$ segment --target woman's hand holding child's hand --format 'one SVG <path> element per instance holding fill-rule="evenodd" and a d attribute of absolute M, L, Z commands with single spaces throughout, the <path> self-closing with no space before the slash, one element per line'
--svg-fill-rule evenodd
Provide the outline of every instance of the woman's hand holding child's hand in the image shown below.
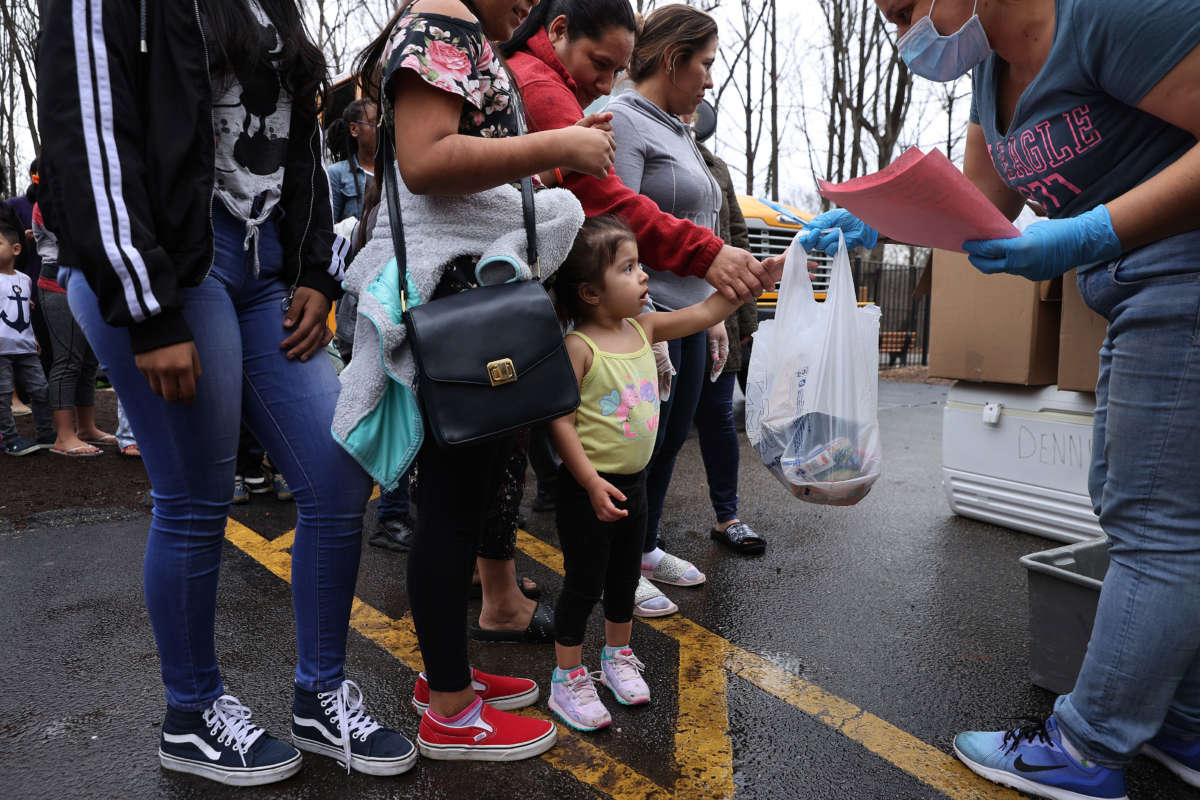
<path fill-rule="evenodd" d="M 601 179 L 605 178 L 615 159 L 615 142 L 611 130 L 606 130 L 602 127 L 575 125 L 555 131 L 561 137 L 562 156 L 559 160 L 566 168 Z"/>
<path fill-rule="evenodd" d="M 629 515 L 627 510 L 617 508 L 613 500 L 624 502 L 628 498 L 612 484 L 597 476 L 594 482 L 590 484 L 587 490 L 594 512 L 599 520 L 605 522 L 614 522 Z"/>
<path fill-rule="evenodd" d="M 588 115 L 574 124 L 577 126 L 588 128 L 594 128 L 612 133 L 612 128 L 611 121 L 614 115 L 610 112 L 602 112 Z"/>

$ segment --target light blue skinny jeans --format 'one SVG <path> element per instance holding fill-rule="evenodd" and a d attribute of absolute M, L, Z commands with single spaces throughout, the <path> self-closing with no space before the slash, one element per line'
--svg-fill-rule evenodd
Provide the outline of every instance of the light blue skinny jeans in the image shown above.
<path fill-rule="evenodd" d="M 232 497 L 240 420 L 244 419 L 292 488 L 298 515 L 292 558 L 292 583 L 298 655 L 295 683 L 314 692 L 336 689 L 343 681 L 347 630 L 359 562 L 362 518 L 371 483 L 363 471 L 332 439 L 330 425 L 340 385 L 329 358 L 320 350 L 308 362 L 288 361 L 279 344 L 289 334 L 282 325 L 287 287 L 279 277 L 283 257 L 273 221 L 261 226 L 259 275 L 255 277 L 252 254 L 242 249 L 246 228 L 219 205 L 214 206 L 215 253 L 212 273 L 197 287 L 183 290 L 183 313 L 194 335 L 203 372 L 192 407 L 166 402 L 153 394 L 135 364 L 127 331 L 104 323 L 95 295 L 80 272 L 65 276 L 70 306 L 125 407 L 151 481 L 154 507 L 144 562 L 145 598 L 158 646 L 168 705 L 181 710 L 203 710 L 224 692 L 214 642 L 218 574 L 227 516 Z M 258 611 L 248 604 L 243 611 L 252 616 Z"/>
<path fill-rule="evenodd" d="M 1110 321 L 1100 357 L 1090 494 L 1109 542 L 1110 566 L 1103 583 L 1095 624 L 1083 667 L 1072 692 L 1059 698 L 1054 712 L 1063 730 L 1089 759 L 1112 768 L 1124 767 L 1137 753 L 1141 744 L 1161 731 L 1176 737 L 1200 738 L 1200 230 L 1161 241 L 1079 275 L 1079 288 L 1087 304 Z"/>

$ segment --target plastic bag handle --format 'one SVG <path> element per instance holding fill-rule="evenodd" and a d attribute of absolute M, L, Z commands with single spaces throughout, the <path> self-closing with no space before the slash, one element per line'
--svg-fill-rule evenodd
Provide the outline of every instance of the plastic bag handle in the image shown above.
<path fill-rule="evenodd" d="M 838 249 L 833 258 L 833 264 L 831 268 L 830 279 L 826 295 L 826 304 L 832 307 L 839 307 L 846 303 L 850 303 L 857 307 L 857 298 L 852 270 L 842 230 L 837 228 L 838 236 Z"/>
<path fill-rule="evenodd" d="M 776 304 L 776 317 L 785 319 L 794 314 L 803 313 L 811 307 L 815 307 L 816 301 L 808 271 L 808 255 L 799 242 L 799 233 L 787 251 Z"/>

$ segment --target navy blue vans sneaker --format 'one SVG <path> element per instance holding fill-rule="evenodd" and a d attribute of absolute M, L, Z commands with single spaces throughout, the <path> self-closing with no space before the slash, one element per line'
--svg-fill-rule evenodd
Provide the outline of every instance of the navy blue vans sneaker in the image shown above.
<path fill-rule="evenodd" d="M 418 756 L 416 748 L 403 734 L 383 727 L 372 719 L 363 706 L 363 695 L 357 684 L 346 679 L 338 689 L 319 693 L 295 687 L 292 728 L 293 742 L 302 750 L 333 757 L 349 769 L 371 775 L 386 776 L 402 774 L 413 766 Z"/>
<path fill-rule="evenodd" d="M 250 723 L 251 710 L 229 695 L 222 695 L 208 708 L 202 711 L 189 712 L 168 708 L 160 736 L 160 762 L 165 769 L 188 773 L 232 786 L 255 786 L 284 780 L 300 770 L 302 757 L 296 748 L 270 736 L 261 728 Z"/>
<path fill-rule="evenodd" d="M 41 444 L 27 439 L 19 434 L 15 434 L 4 441 L 3 446 L 6 454 L 14 456 L 23 456 L 35 453 L 46 448 Z"/>
<path fill-rule="evenodd" d="M 959 733 L 954 740 L 954 752 L 972 771 L 990 781 L 1017 789 L 1031 795 L 1052 800 L 1127 800 L 1123 771 L 1079 762 L 1063 747 L 1060 733 L 1052 716 L 1045 721 L 1025 726 L 1012 731 Z"/>
<path fill-rule="evenodd" d="M 1191 786 L 1200 788 L 1200 738 L 1186 739 L 1160 734 L 1142 746 L 1142 754 L 1160 763 L 1186 783 Z"/>

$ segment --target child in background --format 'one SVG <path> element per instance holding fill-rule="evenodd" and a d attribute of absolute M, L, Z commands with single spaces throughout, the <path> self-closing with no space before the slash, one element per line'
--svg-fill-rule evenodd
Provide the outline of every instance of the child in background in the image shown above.
<path fill-rule="evenodd" d="M 45 375 L 38 355 L 39 351 L 32 325 L 33 285 L 28 275 L 16 271 L 15 264 L 22 247 L 23 232 L 6 224 L 0 224 L 0 433 L 3 437 L 3 449 L 8 455 L 21 456 L 33 453 L 50 446 L 55 440 Z M 31 442 L 18 434 L 13 418 L 11 405 L 14 388 L 18 385 L 29 394 L 36 425 L 37 442 Z"/>
<path fill-rule="evenodd" d="M 564 557 L 565 579 L 555 618 L 557 667 L 553 674 L 549 706 L 569 727 L 592 731 L 609 725 L 612 719 L 596 692 L 594 675 L 582 664 L 582 642 L 589 613 L 603 594 L 606 646 L 602 649 L 599 679 L 624 706 L 649 703 L 650 692 L 641 674 L 644 666 L 630 648 L 634 595 L 638 583 L 647 516 L 645 469 L 652 455 L 659 417 L 658 374 L 651 344 L 703 331 L 726 319 L 737 307 L 718 293 L 697 304 L 672 312 L 642 313 L 648 298 L 648 276 L 640 267 L 635 234 L 619 217 L 605 215 L 586 220 L 555 280 L 560 308 L 575 327 L 566 337 L 567 350 L 580 385 L 581 403 L 577 411 L 551 422 L 551 435 L 563 462 L 558 478 L 557 525 Z M 774 280 L 778 281 L 782 260 L 765 263 Z"/>

